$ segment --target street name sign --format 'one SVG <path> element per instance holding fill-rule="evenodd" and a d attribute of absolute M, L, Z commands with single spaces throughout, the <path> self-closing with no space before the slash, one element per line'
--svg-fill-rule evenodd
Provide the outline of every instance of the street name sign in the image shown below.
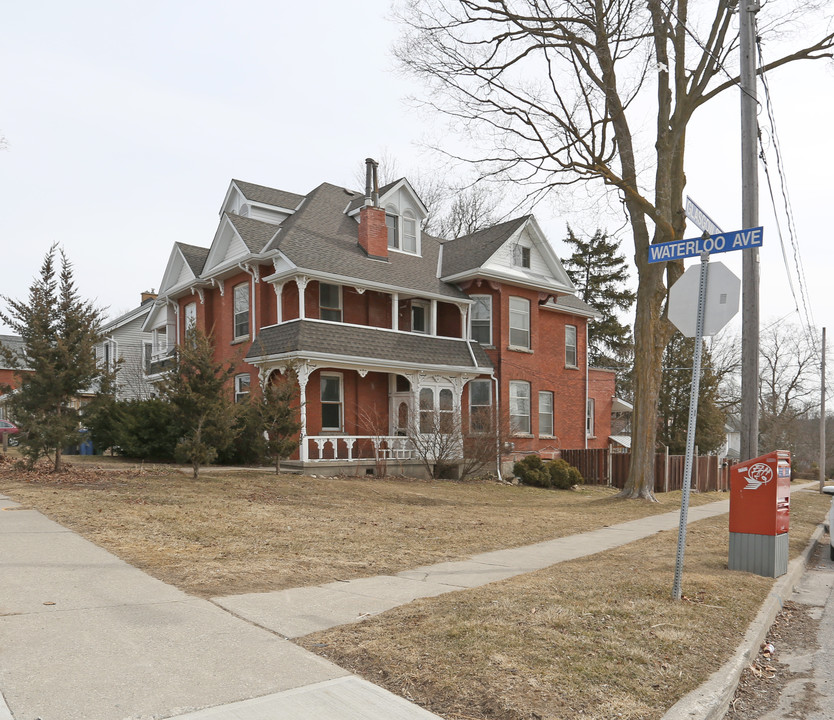
<path fill-rule="evenodd" d="M 692 221 L 699 229 L 711 235 L 721 234 L 723 232 L 711 218 L 687 195 L 685 206 L 685 213 L 688 219 Z"/>
<path fill-rule="evenodd" d="M 762 247 L 763 238 L 763 227 L 757 227 L 702 237 L 667 242 L 649 245 L 648 263 L 666 262 L 699 256 L 706 252 L 711 254 Z"/>

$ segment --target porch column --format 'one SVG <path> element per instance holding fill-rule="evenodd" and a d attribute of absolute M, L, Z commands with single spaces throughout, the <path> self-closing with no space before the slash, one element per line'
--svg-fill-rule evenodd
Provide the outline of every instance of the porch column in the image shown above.
<path fill-rule="evenodd" d="M 273 283 L 273 287 L 276 295 L 276 320 L 277 324 L 283 323 L 282 312 L 282 294 L 284 283 Z"/>
<path fill-rule="evenodd" d="M 305 291 L 310 279 L 305 276 L 297 276 L 295 279 L 298 289 L 299 301 L 299 319 L 304 319 L 306 315 L 305 302 Z"/>
<path fill-rule="evenodd" d="M 392 302 L 392 313 L 391 326 L 393 330 L 398 331 L 398 316 L 399 298 L 399 294 L 395 292 L 391 294 Z"/>
<path fill-rule="evenodd" d="M 302 462 L 306 462 L 309 458 L 309 452 L 307 444 L 306 398 L 306 387 L 311 373 L 314 369 L 306 363 L 301 363 L 296 370 L 300 391 L 300 421 L 299 458 Z"/>

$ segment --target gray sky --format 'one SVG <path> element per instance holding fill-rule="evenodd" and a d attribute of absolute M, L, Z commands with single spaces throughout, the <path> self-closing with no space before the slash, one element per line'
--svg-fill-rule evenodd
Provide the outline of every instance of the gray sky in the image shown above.
<path fill-rule="evenodd" d="M 173 241 L 209 246 L 217 226 L 217 213 L 231 177 L 305 194 L 323 181 L 355 186 L 357 169 L 366 156 L 394 158 L 401 173 L 447 166 L 421 149 L 421 142 L 435 135 L 443 121 L 420 115 L 404 98 L 421 90 L 397 73 L 389 50 L 399 31 L 389 19 L 389 0 L 296 3 L 250 0 L 235 2 L 60 2 L 35 0 L 6 7 L 0 32 L 0 131 L 10 145 L 0 155 L 0 293 L 23 300 L 50 244 L 60 242 L 72 260 L 80 292 L 107 307 L 111 318 L 138 305 L 140 292 L 159 285 Z M 829 65 L 806 63 L 774 72 L 771 84 L 811 308 L 817 324 L 834 328 L 830 203 L 834 137 L 829 126 L 834 108 L 834 73 Z M 731 91 L 699 113 L 688 135 L 687 191 L 726 230 L 741 228 L 738 93 Z M 761 220 L 766 232 L 761 258 L 763 322 L 787 315 L 795 308 L 762 174 Z M 565 223 L 592 233 L 600 218 L 568 211 L 563 203 L 544 203 L 534 211 L 561 256 Z M 740 275 L 739 252 L 719 258 Z M 797 295 L 793 253 L 785 236 Z M 625 255 L 633 254 L 626 234 Z"/>

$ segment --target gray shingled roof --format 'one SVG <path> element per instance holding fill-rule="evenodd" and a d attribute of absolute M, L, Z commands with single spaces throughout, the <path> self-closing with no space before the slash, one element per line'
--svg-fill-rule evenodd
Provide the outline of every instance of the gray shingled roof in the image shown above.
<path fill-rule="evenodd" d="M 251 201 L 265 204 L 280 208 L 291 209 L 295 209 L 301 202 L 305 196 L 293 193 L 234 179 L 233 181 L 247 199 Z"/>
<path fill-rule="evenodd" d="M 207 257 L 210 249 L 178 242 L 174 244 L 179 248 L 195 277 L 199 277 L 203 269 Z"/>
<path fill-rule="evenodd" d="M 359 282 L 364 280 L 389 286 L 412 290 L 416 293 L 442 295 L 454 299 L 464 299 L 468 296 L 454 286 L 437 278 L 439 241 L 423 233 L 421 242 L 422 257 L 396 252 L 389 253 L 388 262 L 370 260 L 358 244 L 358 222 L 344 213 L 347 202 L 354 197 L 355 193 L 325 182 L 310 193 L 302 207 L 282 223 L 280 235 L 274 245 L 300 269 L 349 277 Z"/>
<path fill-rule="evenodd" d="M 474 369 L 472 358 L 466 342 L 456 339 L 436 337 L 412 333 L 397 333 L 364 326 L 345 324 L 333 324 L 306 320 L 289 322 L 264 329 L 253 343 L 246 357 L 247 361 L 295 352 L 323 353 L 334 356 L 360 359 L 369 358 L 399 364 L 405 363 L 442 366 L 456 366 L 464 369 Z M 469 342 L 478 368 L 491 368 L 492 364 L 484 351 L 477 342 Z"/>
<path fill-rule="evenodd" d="M 255 253 L 260 253 L 269 241 L 275 235 L 279 228 L 274 224 L 240 216 L 232 213 L 225 213 L 243 240 L 250 252 Z"/>
<path fill-rule="evenodd" d="M 6 349 L 10 350 L 22 359 L 24 356 L 24 344 L 22 338 L 19 336 L 7 335 L 0 335 L 0 344 Z M 0 369 L 11 369 L 5 359 L 2 353 L 0 353 Z M 25 363 L 21 363 L 21 369 L 25 369 L 26 367 Z"/>
<path fill-rule="evenodd" d="M 481 267 L 501 246 L 505 241 L 525 223 L 530 216 L 523 216 L 453 240 L 444 241 L 443 246 L 443 258 L 442 277 L 448 277 L 453 276 L 463 272 Z"/>
<path fill-rule="evenodd" d="M 556 306 L 566 312 L 578 311 L 584 314 L 593 314 L 601 318 L 599 311 L 576 296 L 568 295 L 560 295 L 556 300 Z"/>

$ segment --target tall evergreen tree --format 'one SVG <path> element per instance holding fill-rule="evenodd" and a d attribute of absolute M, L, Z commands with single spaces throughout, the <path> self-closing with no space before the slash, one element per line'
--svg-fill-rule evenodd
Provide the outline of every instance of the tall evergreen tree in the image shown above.
<path fill-rule="evenodd" d="M 101 338 L 102 314 L 91 303 L 80 298 L 74 283 L 72 266 L 64 252 L 53 245 L 44 259 L 39 275 L 30 287 L 28 302 L 18 301 L 2 296 L 8 308 L 0 317 L 23 341 L 23 358 L 19 357 L 8 348 L 0 348 L 6 361 L 15 368 L 19 386 L 9 401 L 10 411 L 22 429 L 20 440 L 21 449 L 31 467 L 39 458 L 50 455 L 54 457 L 54 471 L 61 470 L 63 449 L 79 441 L 79 421 L 78 400 L 82 391 L 91 388 L 102 372 L 97 366 L 94 348 Z M 60 271 L 56 267 L 56 253 L 60 255 Z"/>
<path fill-rule="evenodd" d="M 598 229 L 590 239 L 585 240 L 578 238 L 569 225 L 565 241 L 573 250 L 572 255 L 563 262 L 566 271 L 577 289 L 579 297 L 602 314 L 602 319 L 590 321 L 589 330 L 589 354 L 592 364 L 610 364 L 620 358 L 629 357 L 633 343 L 631 330 L 618 319 L 617 312 L 630 312 L 637 295 L 627 287 L 628 275 L 625 257 L 618 252 L 619 245 L 608 238 L 607 233 Z"/>
<path fill-rule="evenodd" d="M 192 466 L 194 478 L 198 477 L 200 467 L 214 461 L 219 450 L 231 443 L 234 438 L 233 426 L 235 414 L 228 383 L 235 370 L 235 359 L 218 363 L 214 358 L 214 350 L 211 338 L 197 328 L 190 328 L 186 334 L 185 340 L 177 349 L 174 366 L 160 384 L 160 394 L 175 407 L 177 419 L 184 431 L 184 435 L 177 445 L 176 458 Z"/>
<path fill-rule="evenodd" d="M 671 454 L 685 454 L 689 415 L 690 394 L 695 343 L 694 338 L 686 338 L 676 331 L 664 353 L 664 369 L 660 392 L 657 437 L 660 442 L 668 446 Z M 702 351 L 697 415 L 695 434 L 695 444 L 701 454 L 713 453 L 720 449 L 726 437 L 724 428 L 727 415 L 720 393 L 720 374 L 714 370 L 710 349 L 705 344 Z"/>

